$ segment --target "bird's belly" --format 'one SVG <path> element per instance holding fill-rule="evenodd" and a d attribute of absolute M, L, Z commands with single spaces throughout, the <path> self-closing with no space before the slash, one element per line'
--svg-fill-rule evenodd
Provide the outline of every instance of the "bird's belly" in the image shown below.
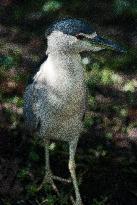
<path fill-rule="evenodd" d="M 84 96 L 82 91 L 81 95 L 77 95 L 77 93 L 73 94 L 66 96 L 60 97 L 56 95 L 57 96 L 52 96 L 52 98 L 48 99 L 48 105 L 45 105 L 45 110 L 48 106 L 48 112 L 46 112 L 44 116 L 43 114 L 43 119 L 41 119 L 42 123 L 41 131 L 41 137 L 46 137 L 52 139 L 57 139 L 65 141 L 65 140 L 68 141 L 77 134 L 78 135 L 81 133 L 82 129 L 82 124 L 81 120 L 83 115 L 84 107 Z M 50 96 L 51 98 L 51 93 Z"/>
<path fill-rule="evenodd" d="M 62 93 L 58 92 L 56 94 L 54 93 L 50 93 L 48 100 L 48 101 L 50 105 L 58 116 L 60 116 L 61 115 L 62 117 L 65 116 L 68 118 L 70 116 L 72 116 L 76 114 L 80 113 L 81 110 L 84 106 L 84 90 L 80 89 L 80 90 L 71 91 Z"/>
<path fill-rule="evenodd" d="M 83 127 L 82 123 L 79 117 L 79 115 L 76 115 L 68 119 L 63 120 L 65 119 L 58 119 L 57 122 L 54 126 L 50 127 L 49 128 L 45 134 L 45 138 L 46 137 L 50 139 L 55 139 L 63 141 L 71 141 L 74 137 L 79 136 L 82 131 Z"/>

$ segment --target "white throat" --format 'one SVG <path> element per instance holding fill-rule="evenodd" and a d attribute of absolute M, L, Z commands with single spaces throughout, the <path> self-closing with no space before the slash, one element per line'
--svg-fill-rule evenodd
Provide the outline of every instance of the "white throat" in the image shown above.
<path fill-rule="evenodd" d="M 43 77 L 47 79 L 54 80 L 60 77 L 60 80 L 64 75 L 68 75 L 68 76 L 72 75 L 71 77 L 73 78 L 73 75 L 78 75 L 76 74 L 79 73 L 83 73 L 83 69 L 81 59 L 80 54 L 72 54 L 72 55 L 68 53 L 68 55 L 58 52 L 60 53 L 49 53 L 47 60 L 40 66 L 40 69 L 38 73 L 36 74 L 35 79 L 35 80 L 39 77 L 40 77 L 40 74 L 42 74 L 45 76 L 41 76 L 43 79 Z"/>

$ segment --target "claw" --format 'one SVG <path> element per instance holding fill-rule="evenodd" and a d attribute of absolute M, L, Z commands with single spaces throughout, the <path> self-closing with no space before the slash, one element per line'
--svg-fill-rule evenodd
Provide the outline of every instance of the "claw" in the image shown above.
<path fill-rule="evenodd" d="M 61 181 L 62 182 L 67 183 L 71 183 L 71 179 L 66 179 L 56 176 L 53 175 L 51 171 L 47 171 L 45 176 L 41 184 L 40 185 L 37 189 L 37 191 L 40 191 L 46 183 L 50 183 L 51 184 L 53 189 L 57 194 L 59 197 L 59 193 L 58 189 L 53 180 Z"/>
<path fill-rule="evenodd" d="M 70 196 L 70 200 L 73 205 L 83 205 L 82 201 L 80 200 L 75 201 L 73 197 L 74 196 Z"/>
<path fill-rule="evenodd" d="M 58 189 L 53 180 L 53 176 L 51 172 L 49 171 L 48 170 L 42 182 L 38 188 L 37 187 L 37 191 L 40 191 L 43 187 L 45 184 L 50 183 L 53 189 L 57 194 L 59 197 L 59 193 Z"/>
<path fill-rule="evenodd" d="M 71 183 L 72 182 L 71 179 L 65 179 L 61 177 L 55 176 L 51 177 L 55 180 L 60 181 L 66 183 Z"/>

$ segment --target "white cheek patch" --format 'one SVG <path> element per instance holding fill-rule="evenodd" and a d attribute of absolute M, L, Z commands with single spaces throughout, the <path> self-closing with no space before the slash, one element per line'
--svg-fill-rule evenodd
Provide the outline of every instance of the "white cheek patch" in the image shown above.
<path fill-rule="evenodd" d="M 52 50 L 65 50 L 71 48 L 73 44 L 77 42 L 77 38 L 74 36 L 66 34 L 60 31 L 54 31 L 47 37 L 48 41 L 48 46 L 52 48 Z M 47 50 L 47 55 L 49 51 L 50 50 Z"/>
<path fill-rule="evenodd" d="M 60 39 L 58 38 L 62 39 L 61 38 L 67 39 L 68 37 L 68 39 L 72 38 L 76 38 L 75 37 L 67 34 L 60 31 L 54 31 L 49 35 L 47 37 L 48 40 L 55 38 L 53 39 Z"/>
<path fill-rule="evenodd" d="M 93 39 L 97 36 L 97 33 L 95 32 L 91 34 L 88 34 L 80 33 L 78 34 L 86 37 L 86 38 Z"/>

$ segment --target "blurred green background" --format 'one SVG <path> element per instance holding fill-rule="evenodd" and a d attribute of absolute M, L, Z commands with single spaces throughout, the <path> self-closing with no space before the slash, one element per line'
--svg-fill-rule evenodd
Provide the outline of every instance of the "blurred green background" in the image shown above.
<path fill-rule="evenodd" d="M 45 54 L 46 48 L 46 40 L 44 36 L 46 28 L 55 20 L 67 17 L 83 18 L 89 21 L 97 33 L 115 41 L 127 49 L 127 53 L 123 55 L 110 51 L 88 54 L 83 54 L 83 59 L 88 55 L 89 64 L 85 66 L 85 79 L 88 89 L 88 109 L 85 118 L 84 125 L 85 129 L 79 143 L 76 156 L 77 168 L 77 173 L 82 197 L 85 205 L 137 205 L 137 89 L 137 0 L 68 0 L 1 0 L 0 3 L 0 113 L 0 127 L 1 131 L 0 136 L 0 205 L 71 205 L 70 197 L 73 193 L 72 186 L 63 184 L 57 183 L 60 193 L 59 198 L 50 186 L 46 186 L 42 191 L 37 192 L 37 188 L 41 181 L 44 175 L 44 149 L 40 143 L 35 138 L 24 132 L 22 113 L 23 99 L 23 93 L 29 76 L 34 73 L 38 63 Z M 51 160 L 51 164 L 53 172 L 60 176 L 66 177 L 70 176 L 67 169 L 68 151 L 68 147 L 63 143 L 56 143 L 52 142 L 50 146 Z"/>

